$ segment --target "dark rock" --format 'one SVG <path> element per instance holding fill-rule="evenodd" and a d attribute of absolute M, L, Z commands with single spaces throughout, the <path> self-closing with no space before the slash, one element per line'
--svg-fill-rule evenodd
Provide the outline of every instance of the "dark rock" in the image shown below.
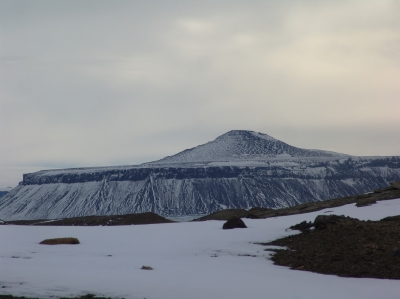
<path fill-rule="evenodd" d="M 74 245 L 76 244 L 80 244 L 79 240 L 76 238 L 66 237 L 68 238 L 60 238 L 46 239 L 39 243 L 39 244 L 46 245 L 53 245 L 66 244 L 70 244 Z"/>
<path fill-rule="evenodd" d="M 315 218 L 314 223 L 315 230 L 316 229 L 324 229 L 326 228 L 328 224 L 333 224 L 339 221 L 346 219 L 346 217 L 342 215 L 341 216 L 335 215 L 319 215 Z"/>
<path fill-rule="evenodd" d="M 372 205 L 377 203 L 377 200 L 373 198 L 359 198 L 358 200 L 357 198 L 356 205 L 358 207 L 363 207 Z"/>
<path fill-rule="evenodd" d="M 256 215 L 252 213 L 248 213 L 246 216 L 246 218 L 253 219 L 261 219 L 261 216 Z"/>
<path fill-rule="evenodd" d="M 396 215 L 398 216 L 392 216 L 386 217 L 380 220 L 381 221 L 396 221 L 400 222 L 400 215 Z"/>
<path fill-rule="evenodd" d="M 145 270 L 153 270 L 153 268 L 149 266 L 142 266 L 142 268 L 140 269 Z"/>
<path fill-rule="evenodd" d="M 290 229 L 295 230 L 302 230 L 300 231 L 308 229 L 314 226 L 314 225 L 311 221 L 309 222 L 304 221 L 302 222 L 297 224 L 290 227 Z"/>
<path fill-rule="evenodd" d="M 396 249 L 393 253 L 393 256 L 396 257 L 400 257 L 400 248 Z"/>
<path fill-rule="evenodd" d="M 226 221 L 234 217 L 240 217 L 238 218 L 244 217 L 247 215 L 247 211 L 244 209 L 224 209 L 226 210 L 219 211 L 193 220 L 193 221 L 197 221 L 216 220 L 222 220 Z"/>
<path fill-rule="evenodd" d="M 227 229 L 242 228 L 247 228 L 247 227 L 243 221 L 238 217 L 232 217 L 223 225 L 223 229 Z"/>
<path fill-rule="evenodd" d="M 265 218 L 265 215 L 269 215 L 275 212 L 275 210 L 274 209 L 258 207 L 254 207 L 249 210 L 248 211 L 245 217 L 251 219 L 258 219 Z"/>

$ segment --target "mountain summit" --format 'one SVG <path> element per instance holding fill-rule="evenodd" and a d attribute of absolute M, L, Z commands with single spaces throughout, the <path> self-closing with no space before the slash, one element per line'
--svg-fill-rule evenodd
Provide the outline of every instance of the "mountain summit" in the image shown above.
<path fill-rule="evenodd" d="M 207 143 L 181 152 L 172 156 L 168 156 L 162 159 L 150 163 L 168 163 L 199 162 L 222 161 L 253 160 L 261 160 L 265 158 L 284 157 L 330 157 L 345 156 L 347 155 L 327 151 L 303 149 L 289 145 L 266 134 L 252 131 L 242 130 L 232 130 L 218 137 L 213 141 Z"/>

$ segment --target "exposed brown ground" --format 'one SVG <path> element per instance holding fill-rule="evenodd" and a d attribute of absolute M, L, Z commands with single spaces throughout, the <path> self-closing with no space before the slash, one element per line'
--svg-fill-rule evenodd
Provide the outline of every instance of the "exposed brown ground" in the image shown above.
<path fill-rule="evenodd" d="M 30 225 L 53 226 L 104 226 L 127 225 L 131 225 L 163 223 L 173 223 L 174 221 L 168 219 L 151 212 L 146 213 L 132 214 L 120 215 L 98 216 L 89 216 L 68 218 L 60 219 L 52 221 L 46 220 L 27 220 L 7 221 L 8 224 L 21 225 Z"/>
<path fill-rule="evenodd" d="M 362 277 L 396 279 L 400 279 L 400 217 L 388 217 L 388 221 L 361 221 L 349 218 L 329 225 L 324 229 L 305 230 L 300 234 L 287 237 L 265 244 L 270 245 L 286 246 L 288 250 L 272 250 L 277 252 L 271 258 L 275 264 L 287 266 L 293 269 L 349 277 Z"/>

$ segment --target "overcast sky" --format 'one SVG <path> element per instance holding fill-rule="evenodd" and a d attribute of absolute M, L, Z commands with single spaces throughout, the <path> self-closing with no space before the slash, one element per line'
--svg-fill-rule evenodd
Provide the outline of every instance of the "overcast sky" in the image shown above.
<path fill-rule="evenodd" d="M 265 133 L 294 146 L 335 151 L 355 155 L 400 155 L 400 1 L 379 0 L 343 1 L 214 1 L 114 1 L 60 1 L 0 0 L 0 187 L 15 186 L 22 178 L 22 173 L 52 168 L 137 164 L 161 158 L 212 140 L 229 130 L 244 129 Z"/>

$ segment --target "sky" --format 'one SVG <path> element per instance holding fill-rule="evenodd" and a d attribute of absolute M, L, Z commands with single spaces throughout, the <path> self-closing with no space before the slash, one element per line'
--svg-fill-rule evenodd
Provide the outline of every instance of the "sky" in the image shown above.
<path fill-rule="evenodd" d="M 400 155 L 400 1 L 392 0 L 332 1 L 298 0 L 278 1 L 207 1 L 153 1 L 83 0 L 59 1 L 1 0 L 0 5 L 0 188 L 16 186 L 22 179 L 22 174 L 44 169 L 95 166 L 132 165 L 159 159 L 212 140 L 230 130 L 250 130 L 268 134 L 293 146 L 334 151 L 354 155 L 373 156 Z"/>

